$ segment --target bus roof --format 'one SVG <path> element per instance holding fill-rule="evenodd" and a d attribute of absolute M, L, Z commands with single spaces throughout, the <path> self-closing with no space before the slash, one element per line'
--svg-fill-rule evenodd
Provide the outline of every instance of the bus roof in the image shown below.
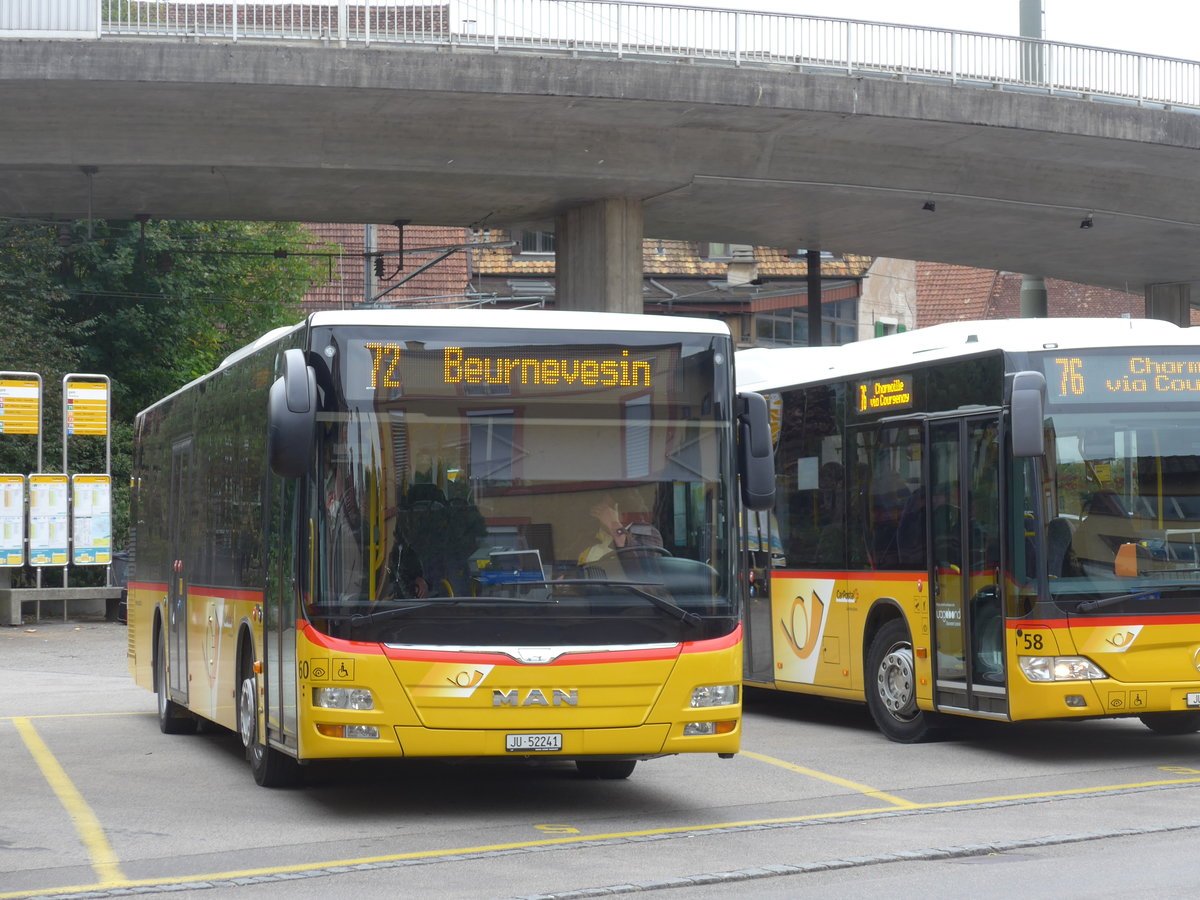
<path fill-rule="evenodd" d="M 418 309 L 396 308 L 378 308 L 314 312 L 304 322 L 277 328 L 227 356 L 217 368 L 222 368 L 306 325 L 324 327 L 343 325 L 366 326 L 474 327 L 592 331 L 625 331 L 729 335 L 729 330 L 723 321 L 687 317 L 547 310 Z"/>
<path fill-rule="evenodd" d="M 671 316 L 564 310 L 505 310 L 472 308 L 464 309 L 428 309 L 389 308 L 385 309 L 361 309 L 315 312 L 308 319 L 310 326 L 365 325 L 406 325 L 428 327 L 442 326 L 593 331 L 622 331 L 709 334 L 728 336 L 730 332 L 726 324 L 720 320 Z"/>
<path fill-rule="evenodd" d="M 563 330 L 585 332 L 617 331 L 674 333 L 730 336 L 729 327 L 721 320 L 688 317 L 559 310 L 520 310 L 375 308 L 315 312 L 297 324 L 278 327 L 226 356 L 213 371 L 199 377 L 152 404 L 149 409 L 204 380 L 235 362 L 305 327 L 348 325 L 358 326 L 477 327 L 534 330 Z"/>
<path fill-rule="evenodd" d="M 736 353 L 736 373 L 738 390 L 769 391 L 790 386 L 897 369 L 932 360 L 947 360 L 994 350 L 1014 352 L 1147 345 L 1200 345 L 1200 329 L 1185 329 L 1167 321 L 1151 319 L 1058 318 L 1054 319 L 1013 319 L 954 322 L 838 346 L 809 348 L 805 347 L 752 348 Z"/>

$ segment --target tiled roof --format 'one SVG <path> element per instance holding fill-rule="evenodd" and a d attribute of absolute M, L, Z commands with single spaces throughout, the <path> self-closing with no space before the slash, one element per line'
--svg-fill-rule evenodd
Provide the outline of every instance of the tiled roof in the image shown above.
<path fill-rule="evenodd" d="M 516 248 L 506 247 L 455 253 L 381 298 L 380 305 L 396 305 L 424 298 L 455 298 L 472 288 L 505 294 L 512 290 L 496 290 L 495 278 L 552 280 L 555 274 L 554 254 L 521 253 Z M 306 225 L 318 244 L 334 244 L 341 252 L 330 260 L 329 281 L 310 290 L 302 304 L 305 311 L 353 307 L 363 303 L 364 225 L 331 223 Z M 706 259 L 697 242 L 646 239 L 643 243 L 643 271 L 648 278 L 692 278 L 724 281 L 729 271 L 729 259 Z M 799 282 L 797 289 L 802 291 L 808 265 L 799 251 L 755 246 L 752 250 L 757 278 Z M 467 241 L 488 242 L 509 240 L 510 232 L 493 230 L 470 234 L 462 228 L 409 226 L 404 229 L 404 248 L 455 246 Z M 822 259 L 822 275 L 826 278 L 862 278 L 871 264 L 871 256 L 833 256 Z M 377 225 L 378 249 L 385 251 L 398 248 L 396 228 Z M 385 257 L 385 275 L 376 293 L 396 281 L 395 256 Z M 433 255 L 406 254 L 406 272 L 429 261 Z"/>
<path fill-rule="evenodd" d="M 1019 317 L 1022 274 L 950 265 L 941 263 L 918 262 L 916 270 L 917 292 L 917 326 L 921 327 L 953 321 Z M 1126 315 L 1135 318 L 1144 318 L 1145 302 L 1140 295 L 1046 277 L 1047 314 L 1056 317 L 1115 317 Z"/>
<path fill-rule="evenodd" d="M 725 279 L 729 266 L 729 259 L 710 260 L 704 257 L 697 242 L 665 240 L 648 238 L 643 241 L 643 271 L 648 276 L 696 276 Z M 555 272 L 555 258 L 553 254 L 524 254 L 511 247 L 472 252 L 472 271 L 482 275 L 507 275 L 515 277 L 553 276 Z M 752 255 L 757 264 L 759 277 L 776 277 L 803 278 L 807 275 L 807 264 L 803 256 L 792 255 L 799 251 L 753 246 Z M 836 256 L 822 260 L 822 274 L 826 277 L 863 277 L 870 265 L 872 257 L 854 255 Z M 509 238 L 509 232 L 498 230 L 479 233 L 479 240 L 502 241 Z"/>
<path fill-rule="evenodd" d="M 917 328 L 944 322 L 985 319 L 989 296 L 999 273 L 995 271 L 934 263 L 918 262 L 916 268 L 917 298 Z"/>
<path fill-rule="evenodd" d="M 301 304 L 305 312 L 353 307 L 363 303 L 364 225 L 354 224 L 306 224 L 319 244 L 333 244 L 339 246 L 342 254 L 331 259 L 330 279 L 325 283 L 310 290 Z M 420 298 L 461 296 L 467 287 L 467 261 L 465 252 L 456 252 L 379 299 L 380 305 L 398 305 Z M 407 252 L 417 248 L 458 246 L 466 241 L 466 231 L 462 228 L 431 226 L 409 226 L 404 229 L 404 247 L 406 252 L 403 271 L 397 272 L 397 256 L 384 256 L 384 276 L 377 289 L 377 293 L 432 259 L 436 254 Z M 378 250 L 395 252 L 400 244 L 397 228 L 382 225 L 377 227 Z"/>
<path fill-rule="evenodd" d="M 803 279 L 774 280 L 763 286 L 726 286 L 723 281 L 696 276 L 649 276 L 643 281 L 644 312 L 689 315 L 704 313 L 757 313 L 802 307 L 807 304 L 807 285 Z M 473 287 L 480 296 L 496 297 L 500 303 L 513 302 L 529 303 L 543 298 L 552 306 L 555 300 L 553 277 L 520 279 L 500 275 L 477 275 L 473 280 Z M 823 283 L 823 303 L 856 298 L 861 295 L 861 284 L 855 279 L 834 280 L 825 279 Z"/>

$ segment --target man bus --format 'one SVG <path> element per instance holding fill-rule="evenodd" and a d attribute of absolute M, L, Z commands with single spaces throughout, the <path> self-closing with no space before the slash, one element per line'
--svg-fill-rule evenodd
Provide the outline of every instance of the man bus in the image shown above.
<path fill-rule="evenodd" d="M 128 622 L 130 669 L 138 683 L 157 692 L 159 725 L 167 733 L 193 731 L 202 720 L 239 732 L 259 785 L 293 784 L 308 760 L 398 757 L 505 757 L 573 760 L 583 776 L 623 779 L 640 759 L 687 752 L 736 753 L 740 740 L 741 602 L 735 554 L 739 480 L 749 505 L 769 505 L 772 482 L 765 402 L 734 394 L 731 336 L 722 324 L 706 320 L 538 311 L 361 311 L 316 313 L 233 354 L 217 369 L 138 414 L 135 431 Z M 595 542 L 603 504 L 612 550 L 580 565 L 580 553 Z M 628 538 L 654 529 L 657 544 Z"/>
<path fill-rule="evenodd" d="M 771 401 L 778 490 L 771 522 L 774 563 L 760 553 L 747 617 L 746 683 L 866 703 L 881 732 L 901 743 L 925 740 L 958 715 L 1005 721 L 1135 715 L 1154 731 L 1176 735 L 1200 729 L 1200 342 L 1191 332 L 1161 321 L 1068 319 L 953 323 L 839 347 L 747 350 L 738 354 L 739 389 L 760 391 Z"/>

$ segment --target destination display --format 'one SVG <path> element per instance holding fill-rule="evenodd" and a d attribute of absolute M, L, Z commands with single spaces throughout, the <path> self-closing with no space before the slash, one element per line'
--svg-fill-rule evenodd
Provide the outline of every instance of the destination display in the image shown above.
<path fill-rule="evenodd" d="M 411 346 L 399 342 L 367 340 L 352 348 L 346 380 L 354 393 L 360 396 L 417 397 L 448 396 L 479 393 L 506 394 L 548 389 L 590 391 L 611 388 L 654 389 L 656 373 L 667 372 L 679 354 L 679 347 L 577 349 L 569 346 L 491 347 L 444 346 L 439 348 Z"/>
<path fill-rule="evenodd" d="M 857 382 L 855 387 L 856 411 L 861 414 L 906 410 L 912 408 L 914 403 L 913 390 L 913 377 L 907 373 L 902 375 L 891 375 L 883 378 Z"/>
<path fill-rule="evenodd" d="M 1054 354 L 1046 356 L 1043 363 L 1049 399 L 1053 401 L 1084 403 L 1134 402 L 1148 398 L 1166 402 L 1200 402 L 1200 351 L 1167 349 L 1160 351 L 1114 352 L 1108 351 Z"/>

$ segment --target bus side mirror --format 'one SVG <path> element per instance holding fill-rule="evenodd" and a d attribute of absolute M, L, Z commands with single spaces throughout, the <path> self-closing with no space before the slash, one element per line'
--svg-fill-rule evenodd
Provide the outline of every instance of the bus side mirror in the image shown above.
<path fill-rule="evenodd" d="M 270 467 L 275 474 L 285 478 L 298 478 L 308 471 L 315 443 L 317 400 L 315 372 L 306 364 L 304 350 L 288 349 L 282 357 L 282 374 L 271 386 L 268 399 L 268 426 L 267 445 Z"/>
<path fill-rule="evenodd" d="M 1044 399 L 1046 384 L 1043 374 L 1035 371 L 1021 371 L 1013 376 L 1011 395 L 1011 430 L 1013 454 L 1017 458 L 1039 457 L 1045 454 L 1044 431 Z"/>
<path fill-rule="evenodd" d="M 775 476 L 767 401 L 762 395 L 754 392 L 743 392 L 738 395 L 739 406 L 738 419 L 738 460 L 742 501 L 747 508 L 753 510 L 768 510 L 774 506 Z"/>

